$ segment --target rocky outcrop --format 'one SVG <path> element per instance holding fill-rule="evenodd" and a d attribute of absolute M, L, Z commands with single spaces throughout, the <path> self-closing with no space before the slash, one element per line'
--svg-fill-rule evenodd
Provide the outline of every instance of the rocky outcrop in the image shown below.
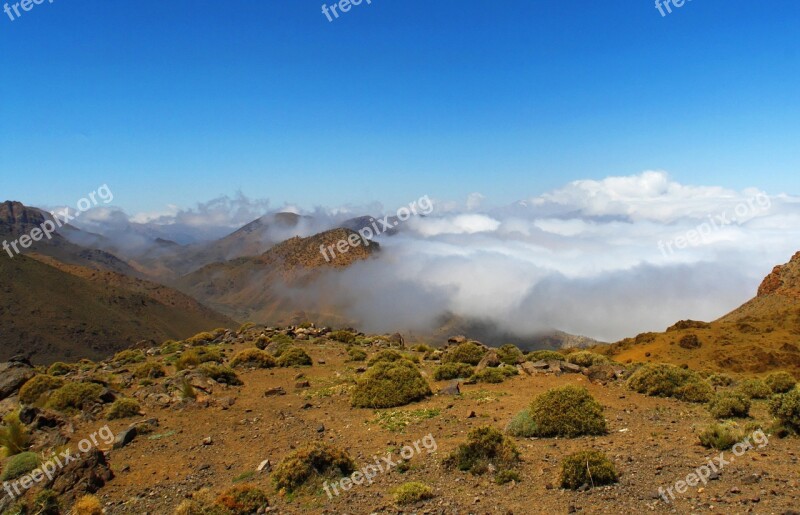
<path fill-rule="evenodd" d="M 0 401 L 17 394 L 22 385 L 35 375 L 34 369 L 27 363 L 20 361 L 10 361 L 12 362 L 0 363 Z"/>

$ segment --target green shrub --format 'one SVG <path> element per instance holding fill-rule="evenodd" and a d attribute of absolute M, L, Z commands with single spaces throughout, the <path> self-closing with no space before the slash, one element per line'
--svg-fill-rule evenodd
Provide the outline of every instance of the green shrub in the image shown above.
<path fill-rule="evenodd" d="M 363 350 L 359 348 L 355 347 L 351 347 L 348 351 L 349 361 L 357 362 L 361 362 L 365 361 L 367 357 L 367 353 Z"/>
<path fill-rule="evenodd" d="M 563 459 L 560 478 L 562 487 L 575 490 L 584 485 L 594 487 L 611 484 L 617 482 L 619 476 L 613 463 L 602 452 L 590 450 L 572 454 Z"/>
<path fill-rule="evenodd" d="M 439 366 L 434 369 L 434 379 L 438 381 L 445 380 L 450 380 L 460 378 L 469 378 L 474 372 L 474 366 L 464 363 L 446 363 L 440 366 Z"/>
<path fill-rule="evenodd" d="M 696 373 L 670 364 L 656 364 L 648 363 L 637 369 L 630 377 L 627 384 L 629 388 L 637 392 L 651 396 L 664 397 L 676 397 L 682 387 L 688 384 L 702 381 Z"/>
<path fill-rule="evenodd" d="M 433 347 L 427 344 L 417 344 L 411 349 L 417 352 L 428 354 L 434 352 L 435 350 Z"/>
<path fill-rule="evenodd" d="M 506 484 L 513 481 L 519 483 L 521 479 L 517 471 L 511 470 L 504 470 L 496 473 L 495 478 L 495 483 L 501 485 Z"/>
<path fill-rule="evenodd" d="M 185 342 L 191 346 L 196 346 L 205 345 L 213 342 L 218 339 L 226 333 L 226 329 L 222 328 L 218 328 L 214 330 L 209 332 L 202 332 L 195 335 L 191 337 L 186 339 Z"/>
<path fill-rule="evenodd" d="M 518 347 L 512 344 L 506 344 L 497 349 L 497 355 L 499 360 L 503 363 L 510 365 L 516 365 L 524 361 L 524 356 Z"/>
<path fill-rule="evenodd" d="M 537 436 L 537 428 L 536 424 L 531 416 L 530 412 L 527 408 L 514 416 L 505 429 L 506 433 L 512 436 L 529 438 Z"/>
<path fill-rule="evenodd" d="M 707 448 L 711 448 L 722 451 L 729 449 L 744 437 L 744 433 L 736 428 L 735 424 L 727 423 L 713 423 L 700 433 L 699 438 L 701 445 Z"/>
<path fill-rule="evenodd" d="M 3 417 L 3 424 L 0 428 L 0 456 L 11 456 L 23 452 L 29 447 L 30 437 L 25 425 L 19 420 L 19 411 L 14 411 Z"/>
<path fill-rule="evenodd" d="M 707 380 L 712 386 L 723 387 L 731 386 L 735 383 L 734 379 L 730 376 L 726 374 L 722 373 L 716 373 L 710 375 Z"/>
<path fill-rule="evenodd" d="M 118 419 L 138 416 L 141 409 L 139 403 L 135 399 L 129 398 L 119 398 L 112 403 L 108 410 L 107 417 L 108 420 L 114 420 Z"/>
<path fill-rule="evenodd" d="M 76 411 L 81 411 L 94 404 L 101 404 L 100 396 L 103 392 L 103 388 L 100 384 L 85 382 L 72 382 L 64 385 L 50 394 L 45 407 L 67 413 L 72 413 Z"/>
<path fill-rule="evenodd" d="M 222 352 L 218 347 L 200 346 L 186 350 L 180 355 L 175 363 L 176 369 L 179 371 L 196 367 L 204 363 L 215 362 L 220 364 L 223 360 Z"/>
<path fill-rule="evenodd" d="M 33 505 L 35 515 L 60 515 L 61 511 L 58 494 L 54 491 L 49 489 L 43 489 L 34 498 Z"/>
<path fill-rule="evenodd" d="M 699 403 L 705 403 L 709 401 L 714 394 L 714 389 L 709 384 L 704 381 L 698 381 L 696 382 L 691 382 L 678 388 L 675 393 L 675 398 L 686 402 Z"/>
<path fill-rule="evenodd" d="M 2 474 L 0 474 L 0 481 L 8 481 L 16 479 L 32 471 L 38 467 L 41 462 L 39 454 L 34 452 L 22 452 L 11 457 L 6 460 L 3 467 Z"/>
<path fill-rule="evenodd" d="M 610 363 L 610 361 L 606 356 L 586 351 L 579 351 L 577 352 L 571 353 L 566 356 L 566 361 L 573 364 L 583 367 L 589 367 L 594 365 L 598 365 Z"/>
<path fill-rule="evenodd" d="M 140 350 L 126 350 L 119 352 L 112 358 L 112 362 L 118 365 L 126 365 L 141 362 L 145 360 L 145 354 Z"/>
<path fill-rule="evenodd" d="M 475 382 L 482 383 L 496 384 L 501 383 L 505 380 L 507 376 L 503 371 L 498 368 L 488 367 L 475 373 L 472 378 Z"/>
<path fill-rule="evenodd" d="M 555 351 L 547 350 L 537 350 L 537 351 L 528 352 L 527 359 L 534 362 L 539 361 L 546 361 L 550 360 L 565 361 L 565 355 L 561 353 Z"/>
<path fill-rule="evenodd" d="M 732 392 L 717 392 L 710 400 L 707 407 L 712 416 L 719 419 L 736 417 L 743 418 L 748 417 L 751 404 L 750 399 L 739 391 Z"/>
<path fill-rule="evenodd" d="M 356 468 L 356 464 L 347 453 L 325 443 L 315 442 L 295 451 L 282 460 L 277 466 L 272 476 L 272 480 L 276 488 L 291 493 L 306 484 L 324 478 L 334 479 L 350 475 Z"/>
<path fill-rule="evenodd" d="M 395 489 L 394 494 L 395 502 L 399 505 L 403 505 L 414 504 L 421 501 L 430 499 L 434 497 L 432 488 L 420 482 L 409 482 L 401 485 Z"/>
<path fill-rule="evenodd" d="M 173 354 L 179 351 L 183 348 L 182 344 L 173 340 L 167 340 L 161 345 L 160 350 L 162 355 L 168 355 Z"/>
<path fill-rule="evenodd" d="M 530 406 L 530 415 L 535 425 L 536 436 L 545 437 L 552 437 L 559 436 L 572 438 L 584 435 L 601 435 L 607 432 L 606 422 L 603 413 L 603 407 L 594 399 L 586 388 L 571 385 L 551 389 L 535 398 Z"/>
<path fill-rule="evenodd" d="M 481 474 L 487 471 L 490 464 L 498 471 L 513 469 L 519 461 L 519 452 L 513 442 L 499 431 L 489 425 L 470 430 L 467 437 L 467 443 L 459 445 L 455 450 L 445 461 L 446 466 L 453 467 L 463 471 L 469 471 L 474 474 Z"/>
<path fill-rule="evenodd" d="M 304 350 L 298 347 L 289 347 L 281 354 L 277 361 L 278 366 L 283 367 L 291 367 L 312 366 L 312 359 Z"/>
<path fill-rule="evenodd" d="M 794 388 L 796 384 L 796 381 L 793 375 L 784 371 L 777 372 L 770 373 L 765 379 L 764 382 L 769 386 L 773 393 L 779 394 L 788 392 Z"/>
<path fill-rule="evenodd" d="M 800 434 L 800 390 L 795 388 L 787 393 L 777 395 L 771 400 L 769 408 L 772 415 L 777 418 L 780 423 L 786 428 Z"/>
<path fill-rule="evenodd" d="M 62 376 L 76 370 L 77 366 L 72 364 L 68 364 L 63 362 L 55 362 L 47 369 L 47 374 L 53 376 Z"/>
<path fill-rule="evenodd" d="M 137 366 L 134 370 L 134 376 L 141 379 L 154 379 L 164 377 L 166 374 L 164 367 L 159 363 L 155 361 L 148 361 Z"/>
<path fill-rule="evenodd" d="M 224 366 L 214 363 L 203 363 L 198 369 L 199 372 L 205 376 L 210 378 L 218 382 L 234 386 L 242 385 L 243 384 L 236 374 L 234 370 L 226 366 Z"/>
<path fill-rule="evenodd" d="M 401 360 L 393 362 L 380 362 L 370 367 L 362 379 L 358 381 L 352 393 L 351 402 L 352 406 L 363 408 L 386 408 L 402 406 L 424 398 L 431 394 L 431 389 L 415 365 L 407 360 Z"/>
<path fill-rule="evenodd" d="M 260 489 L 252 485 L 245 484 L 232 487 L 221 494 L 217 498 L 215 504 L 226 510 L 226 514 L 231 515 L 249 515 L 260 512 L 260 510 L 269 506 L 268 498 L 266 493 Z"/>
<path fill-rule="evenodd" d="M 46 393 L 57 389 L 64 385 L 64 380 L 58 377 L 40 374 L 33 377 L 24 384 L 19 391 L 19 399 L 21 403 L 31 405 L 35 403 Z"/>
<path fill-rule="evenodd" d="M 497 369 L 506 377 L 511 377 L 519 375 L 519 371 L 516 366 L 509 365 L 505 364 L 501 364 Z"/>
<path fill-rule="evenodd" d="M 230 363 L 231 367 L 240 367 L 259 368 L 263 369 L 276 367 L 276 359 L 266 351 L 255 348 L 250 348 L 241 351 L 234 356 Z"/>
<path fill-rule="evenodd" d="M 488 350 L 474 342 L 465 342 L 447 350 L 442 359 L 442 363 L 466 363 L 474 366 L 479 364 Z"/>
<path fill-rule="evenodd" d="M 770 387 L 763 380 L 757 379 L 745 379 L 738 385 L 737 390 L 746 396 L 751 399 L 768 399 L 773 393 Z"/>
<path fill-rule="evenodd" d="M 339 330 L 328 334 L 328 339 L 347 344 L 352 344 L 356 339 L 356 335 L 349 331 L 343 330 Z"/>
<path fill-rule="evenodd" d="M 394 362 L 404 360 L 405 356 L 398 351 L 390 349 L 385 349 L 387 350 L 382 350 L 372 357 L 367 363 L 369 367 L 373 366 L 378 363 L 385 362 Z"/>
<path fill-rule="evenodd" d="M 84 495 L 76 501 L 72 508 L 73 511 L 71 515 L 103 515 L 104 511 L 101 501 L 95 495 Z"/>

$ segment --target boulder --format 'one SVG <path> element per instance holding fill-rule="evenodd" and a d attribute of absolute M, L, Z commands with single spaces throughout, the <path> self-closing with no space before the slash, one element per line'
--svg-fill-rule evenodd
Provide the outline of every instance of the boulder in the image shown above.
<path fill-rule="evenodd" d="M 451 336 L 448 340 L 448 344 L 456 344 L 456 345 L 467 342 L 467 338 L 465 336 L 461 335 L 456 335 L 458 336 Z"/>
<path fill-rule="evenodd" d="M 95 448 L 93 448 L 87 452 L 79 455 L 77 459 L 65 465 L 52 480 L 48 482 L 47 488 L 52 489 L 65 504 L 71 504 L 83 495 L 95 493 L 114 477 L 113 473 L 103 453 Z"/>
<path fill-rule="evenodd" d="M 477 366 L 476 371 L 481 371 L 489 367 L 496 367 L 500 365 L 500 361 L 495 350 L 491 348 L 484 356 Z"/>
<path fill-rule="evenodd" d="M 439 392 L 440 395 L 460 395 L 460 384 L 458 380 L 454 380 L 446 386 L 442 388 Z"/>
<path fill-rule="evenodd" d="M 17 394 L 22 385 L 35 375 L 34 369 L 27 363 L 20 361 L 11 361 L 13 362 L 0 363 L 0 401 L 13 395 Z"/>

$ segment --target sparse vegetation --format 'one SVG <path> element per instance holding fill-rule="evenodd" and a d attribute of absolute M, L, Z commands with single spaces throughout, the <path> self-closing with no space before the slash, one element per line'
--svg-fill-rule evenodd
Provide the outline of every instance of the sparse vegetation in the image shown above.
<path fill-rule="evenodd" d="M 527 359 L 534 362 L 539 361 L 546 361 L 550 360 L 565 361 L 565 355 L 561 353 L 555 351 L 547 350 L 537 350 L 537 351 L 528 352 Z"/>
<path fill-rule="evenodd" d="M 174 365 L 178 371 L 196 367 L 202 364 L 211 362 L 222 363 L 223 357 L 219 348 L 206 346 L 202 346 L 189 349 L 185 351 L 180 355 Z"/>
<path fill-rule="evenodd" d="M 293 367 L 312 366 L 312 359 L 304 350 L 298 347 L 289 347 L 281 354 L 277 361 L 277 365 L 281 367 Z"/>
<path fill-rule="evenodd" d="M 516 365 L 524 361 L 524 356 L 518 347 L 512 344 L 506 344 L 496 350 L 499 361 L 508 365 Z"/>
<path fill-rule="evenodd" d="M 466 363 L 474 366 L 479 364 L 484 355 L 486 354 L 487 350 L 483 347 L 474 342 L 466 342 L 458 345 L 447 350 L 442 359 L 442 363 Z"/>
<path fill-rule="evenodd" d="M 577 489 L 584 485 L 594 487 L 616 483 L 619 476 L 613 463 L 602 452 L 592 450 L 583 451 L 569 455 L 562 462 L 560 479 L 562 488 Z"/>
<path fill-rule="evenodd" d="M 19 391 L 19 399 L 23 404 L 32 405 L 41 399 L 44 394 L 57 389 L 64 385 L 65 381 L 61 378 L 50 375 L 41 374 L 35 376 L 26 382 Z"/>
<path fill-rule="evenodd" d="M 787 393 L 794 388 L 796 384 L 796 380 L 792 374 L 784 371 L 780 371 L 769 374 L 764 381 L 775 394 Z"/>
<path fill-rule="evenodd" d="M 30 441 L 30 436 L 24 424 L 20 421 L 18 411 L 14 411 L 6 415 L 3 419 L 3 424 L 0 428 L 0 459 L 21 453 L 28 449 Z"/>
<path fill-rule="evenodd" d="M 43 489 L 34 497 L 33 504 L 33 512 L 37 515 L 61 515 L 61 509 L 58 494 L 50 489 Z"/>
<path fill-rule="evenodd" d="M 134 370 L 134 376 L 141 379 L 154 379 L 164 377 L 166 374 L 164 367 L 159 363 L 155 361 L 148 361 L 137 366 Z"/>
<path fill-rule="evenodd" d="M 739 383 L 737 390 L 750 399 L 767 399 L 773 394 L 772 389 L 763 380 L 757 379 L 745 379 Z"/>
<path fill-rule="evenodd" d="M 430 499 L 434 497 L 433 490 L 432 488 L 420 482 L 409 482 L 401 485 L 395 489 L 394 494 L 395 502 L 399 505 L 403 505 L 414 504 L 424 500 Z"/>
<path fill-rule="evenodd" d="M 5 461 L 2 472 L 0 475 L 0 481 L 8 481 L 16 479 L 34 470 L 40 465 L 41 461 L 39 455 L 34 452 L 30 452 L 26 451 L 12 456 Z"/>
<path fill-rule="evenodd" d="M 281 461 L 277 466 L 272 476 L 272 480 L 276 488 L 290 493 L 313 481 L 324 478 L 339 478 L 350 474 L 356 469 L 356 464 L 347 453 L 325 443 L 316 442 L 296 450 Z"/>
<path fill-rule="evenodd" d="M 714 394 L 714 390 L 706 381 L 694 381 L 686 384 L 678 388 L 675 392 L 675 398 L 686 402 L 699 403 L 705 403 L 709 401 Z"/>
<path fill-rule="evenodd" d="M 406 359 L 401 352 L 391 349 L 382 350 L 373 356 L 367 363 L 370 368 L 378 363 L 385 362 L 394 362 Z"/>
<path fill-rule="evenodd" d="M 742 440 L 744 433 L 735 426 L 737 425 L 727 422 L 725 423 L 713 423 L 700 433 L 699 438 L 701 445 L 707 448 L 711 448 L 722 451 L 730 449 L 733 445 Z"/>
<path fill-rule="evenodd" d="M 218 382 L 234 386 L 242 385 L 243 384 L 236 374 L 234 370 L 229 367 L 216 364 L 217 363 L 203 363 L 198 369 L 200 373 Z"/>
<path fill-rule="evenodd" d="M 72 508 L 74 515 L 103 515 L 103 506 L 99 499 L 93 495 L 85 495 L 76 501 Z"/>
<path fill-rule="evenodd" d="M 535 425 L 536 436 L 545 437 L 552 437 L 559 436 L 571 438 L 584 435 L 598 435 L 607 433 L 606 422 L 603 413 L 603 408 L 591 395 L 586 388 L 570 385 L 551 389 L 535 398 L 530 407 L 530 415 Z"/>
<path fill-rule="evenodd" d="M 769 408 L 771 413 L 779 422 L 783 427 L 796 433 L 800 433 L 800 390 L 796 388 L 787 393 L 777 395 L 771 400 Z"/>
<path fill-rule="evenodd" d="M 595 365 L 606 364 L 611 361 L 606 356 L 587 351 L 579 351 L 577 352 L 571 353 L 566 356 L 566 361 L 573 364 L 583 367 L 589 367 Z"/>
<path fill-rule="evenodd" d="M 367 353 L 363 350 L 359 348 L 355 347 L 348 348 L 349 361 L 356 362 L 361 362 L 365 361 L 367 357 Z"/>
<path fill-rule="evenodd" d="M 129 398 L 119 398 L 112 403 L 108 410 L 107 417 L 108 420 L 113 420 L 137 416 L 141 409 L 140 405 L 135 399 Z"/>
<path fill-rule="evenodd" d="M 62 362 L 55 362 L 47 369 L 47 374 L 53 376 L 61 376 L 66 375 L 75 370 L 76 370 L 77 366 L 73 364 L 69 364 Z"/>
<path fill-rule="evenodd" d="M 716 373 L 710 375 L 706 380 L 713 386 L 721 387 L 725 387 L 732 386 L 736 381 L 730 376 L 723 373 Z"/>
<path fill-rule="evenodd" d="M 253 485 L 244 484 L 235 486 L 227 490 L 218 496 L 215 504 L 225 509 L 227 514 L 234 515 L 249 515 L 260 512 L 258 511 L 269 506 L 268 496 L 265 492 Z"/>
<path fill-rule="evenodd" d="M 485 473 L 491 464 L 498 471 L 513 469 L 519 461 L 519 452 L 513 442 L 499 431 L 490 426 L 483 426 L 471 430 L 468 434 L 466 443 L 459 446 L 445 461 L 446 466 L 454 467 L 462 471 L 468 471 L 477 475 Z"/>
<path fill-rule="evenodd" d="M 141 362 L 146 360 L 144 353 L 140 350 L 125 350 L 117 353 L 112 359 L 113 363 L 119 366 L 132 364 Z"/>
<path fill-rule="evenodd" d="M 627 383 L 629 388 L 637 392 L 651 396 L 664 397 L 678 397 L 681 393 L 685 394 L 686 390 L 682 388 L 691 383 L 701 382 L 702 380 L 697 374 L 689 370 L 671 364 L 654 364 L 648 363 L 638 368 L 630 377 Z"/>
<path fill-rule="evenodd" d="M 751 404 L 750 399 L 745 395 L 738 391 L 732 392 L 717 392 L 710 400 L 707 407 L 712 416 L 718 419 L 731 418 L 743 418 L 748 417 Z"/>
<path fill-rule="evenodd" d="M 473 375 L 475 369 L 473 366 L 465 363 L 446 363 L 439 366 L 434 369 L 434 379 L 438 381 L 445 380 L 450 380 L 460 378 L 467 378 Z"/>
<path fill-rule="evenodd" d="M 277 363 L 274 357 L 266 351 L 255 348 L 250 348 L 241 351 L 234 356 L 230 363 L 231 367 L 235 368 L 239 367 L 258 368 L 262 369 L 275 367 Z"/>
<path fill-rule="evenodd" d="M 512 436 L 529 438 L 537 436 L 537 426 L 530 414 L 530 410 L 526 409 L 515 415 L 506 427 L 506 433 Z"/>
<path fill-rule="evenodd" d="M 50 394 L 45 407 L 67 413 L 72 413 L 76 411 L 82 411 L 94 404 L 101 404 L 100 396 L 103 392 L 103 388 L 100 384 L 85 382 L 72 382 L 64 385 Z"/>
<path fill-rule="evenodd" d="M 338 330 L 328 334 L 328 338 L 335 341 L 347 344 L 351 344 L 355 342 L 356 338 L 355 334 L 349 331 L 343 330 Z"/>
<path fill-rule="evenodd" d="M 421 399 L 432 393 L 427 382 L 422 376 L 416 366 L 408 360 L 403 359 L 395 362 L 380 362 L 370 367 L 364 377 L 358 381 L 351 397 L 351 402 L 354 407 L 367 408 L 388 408 L 402 406 Z"/>
<path fill-rule="evenodd" d="M 503 371 L 498 368 L 488 367 L 476 373 L 471 377 L 475 382 L 482 383 L 496 384 L 501 383 L 506 379 L 507 375 Z"/>

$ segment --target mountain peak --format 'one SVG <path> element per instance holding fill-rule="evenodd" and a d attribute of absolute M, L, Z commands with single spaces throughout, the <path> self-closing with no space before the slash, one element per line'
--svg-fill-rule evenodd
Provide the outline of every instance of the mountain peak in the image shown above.
<path fill-rule="evenodd" d="M 762 297 L 770 295 L 781 295 L 793 297 L 800 297 L 800 252 L 797 252 L 788 263 L 774 267 L 771 273 L 762 282 L 758 290 L 758 297 Z"/>

